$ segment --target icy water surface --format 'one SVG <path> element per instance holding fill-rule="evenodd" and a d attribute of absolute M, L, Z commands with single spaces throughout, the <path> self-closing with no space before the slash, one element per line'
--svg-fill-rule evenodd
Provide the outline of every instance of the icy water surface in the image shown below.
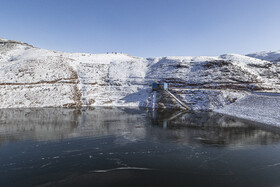
<path fill-rule="evenodd" d="M 268 129 L 214 113 L 199 113 L 193 114 L 176 111 L 155 112 L 142 110 L 118 108 L 97 108 L 93 109 L 18 109 L 0 110 L 0 186 L 136 186 L 280 186 L 280 135 L 274 130 Z"/>

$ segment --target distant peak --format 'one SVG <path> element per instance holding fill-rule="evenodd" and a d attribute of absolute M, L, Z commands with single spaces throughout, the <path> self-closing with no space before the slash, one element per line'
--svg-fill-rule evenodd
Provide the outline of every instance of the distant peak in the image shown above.
<path fill-rule="evenodd" d="M 3 45 L 8 44 L 15 44 L 26 45 L 30 47 L 34 47 L 33 46 L 27 43 L 19 41 L 11 40 L 0 38 L 0 44 L 5 44 Z"/>

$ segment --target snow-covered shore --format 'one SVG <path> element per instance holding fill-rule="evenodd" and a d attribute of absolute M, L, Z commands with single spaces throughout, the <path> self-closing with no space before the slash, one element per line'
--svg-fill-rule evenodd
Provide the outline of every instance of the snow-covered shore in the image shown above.
<path fill-rule="evenodd" d="M 248 120 L 260 123 L 263 123 L 268 125 L 280 127 L 280 94 L 255 93 L 252 94 L 247 96 L 243 98 L 232 104 L 226 106 L 222 108 L 214 110 L 216 112 Z"/>
<path fill-rule="evenodd" d="M 262 99 L 255 99 L 261 96 L 249 96 L 252 91 L 269 92 L 280 92 L 280 51 L 255 53 L 247 55 L 229 54 L 213 57 L 200 56 L 196 57 L 190 56 L 184 56 L 149 58 L 134 57 L 123 53 L 94 54 L 76 53 L 69 53 L 40 49 L 22 42 L 0 39 L 0 108 L 23 108 L 46 107 L 67 107 L 98 106 L 153 107 L 153 96 L 151 86 L 152 82 L 167 82 L 169 86 L 169 91 L 194 110 L 216 110 L 227 114 L 231 113 L 239 117 L 246 115 L 245 111 L 257 109 L 259 113 L 251 116 L 258 121 L 265 119 L 266 114 L 261 112 L 262 105 L 267 105 L 266 110 L 272 110 L 271 102 L 275 104 L 273 111 L 277 111 L 279 100 L 275 100 L 270 96 L 264 96 L 273 100 L 261 103 Z M 155 107 L 160 108 L 178 108 L 178 103 L 168 96 L 158 94 Z M 238 113 L 238 107 L 243 106 L 243 112 Z M 272 112 L 271 115 L 278 115 Z M 270 123 L 267 118 L 266 122 Z"/>

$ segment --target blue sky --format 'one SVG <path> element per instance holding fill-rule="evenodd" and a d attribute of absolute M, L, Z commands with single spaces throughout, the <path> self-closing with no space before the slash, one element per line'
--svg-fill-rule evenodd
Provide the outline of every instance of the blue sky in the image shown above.
<path fill-rule="evenodd" d="M 0 38 L 20 40 L 41 48 L 71 52 L 105 53 L 110 52 L 122 52 L 137 56 L 149 57 L 162 56 L 189 56 L 208 55 L 213 56 L 228 53 L 235 53 L 246 54 L 252 52 L 272 50 L 280 50 L 280 15 L 279 10 L 280 0 L 0 0 Z"/>

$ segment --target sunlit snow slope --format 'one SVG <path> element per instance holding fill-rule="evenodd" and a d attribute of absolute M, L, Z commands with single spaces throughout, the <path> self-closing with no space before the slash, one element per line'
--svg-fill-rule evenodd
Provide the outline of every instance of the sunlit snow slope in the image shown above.
<path fill-rule="evenodd" d="M 280 67 L 280 52 L 257 53 L 245 56 L 236 54 L 228 54 L 217 57 L 175 57 L 141 58 L 119 53 L 101 54 L 68 53 L 39 49 L 25 43 L 15 41 L 0 39 L 0 108 L 39 107 L 69 107 L 92 106 L 125 106 L 152 107 L 152 97 L 151 82 L 168 82 L 170 91 L 194 110 L 209 110 L 219 108 L 237 100 L 253 91 L 276 92 L 280 90 L 280 81 L 279 77 Z M 164 108 L 181 108 L 173 99 L 160 93 L 155 107 Z"/>

